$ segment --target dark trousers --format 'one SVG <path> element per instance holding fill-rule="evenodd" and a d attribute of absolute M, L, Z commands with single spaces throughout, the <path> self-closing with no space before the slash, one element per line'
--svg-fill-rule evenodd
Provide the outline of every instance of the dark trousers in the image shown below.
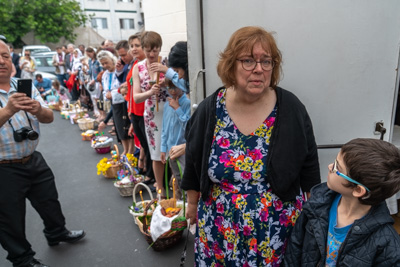
<path fill-rule="evenodd" d="M 66 86 L 65 82 L 69 79 L 67 79 L 67 74 L 65 73 L 63 74 L 56 74 L 58 80 L 62 86 L 66 87 Z"/>
<path fill-rule="evenodd" d="M 32 207 L 37 211 L 44 223 L 44 233 L 47 238 L 57 237 L 67 233 L 65 226 L 65 221 L 58 198 L 58 193 L 56 187 L 53 173 L 39 152 L 34 152 L 31 159 L 25 164 L 20 163 L 0 164 L 0 244 L 8 253 L 7 259 L 11 261 L 14 266 L 21 266 L 28 263 L 32 259 L 35 254 L 26 238 L 25 231 L 26 198 L 30 200 Z"/>
<path fill-rule="evenodd" d="M 145 131 L 144 120 L 143 116 L 136 116 L 138 115 L 131 114 L 131 121 L 133 125 L 135 135 L 137 136 L 139 140 L 141 145 L 141 149 L 143 149 L 145 153 L 146 157 L 146 167 L 147 169 L 145 174 L 147 177 L 154 178 L 154 175 L 152 167 L 152 162 L 150 153 L 147 141 L 147 139 Z"/>

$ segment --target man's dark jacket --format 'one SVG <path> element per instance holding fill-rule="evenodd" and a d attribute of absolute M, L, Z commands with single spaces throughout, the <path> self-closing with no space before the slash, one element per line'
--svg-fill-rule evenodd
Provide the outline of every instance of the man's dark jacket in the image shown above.
<path fill-rule="evenodd" d="M 277 96 L 277 114 L 270 140 L 269 148 L 266 165 L 267 165 L 267 180 L 270 184 L 274 193 L 284 201 L 294 200 L 299 193 L 301 187 L 304 192 L 309 192 L 314 185 L 320 183 L 320 174 L 317 150 L 311 121 L 305 107 L 294 94 L 279 87 L 275 88 Z M 186 147 L 186 163 L 181 185 L 183 190 L 193 190 L 201 192 L 203 199 L 206 199 L 210 191 L 211 181 L 208 176 L 208 165 L 212 142 L 216 121 L 216 100 L 218 93 L 224 88 L 219 88 L 216 92 L 202 101 L 187 124 L 185 138 L 187 142 Z"/>

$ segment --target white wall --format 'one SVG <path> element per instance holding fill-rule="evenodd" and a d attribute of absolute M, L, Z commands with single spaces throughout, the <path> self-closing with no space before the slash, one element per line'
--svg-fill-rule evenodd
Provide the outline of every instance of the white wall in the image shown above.
<path fill-rule="evenodd" d="M 150 31 L 155 31 L 161 35 L 163 42 L 163 46 L 161 52 L 161 56 L 168 56 L 171 47 L 178 41 L 186 41 L 187 39 L 186 13 L 185 0 L 142 0 L 142 8 L 144 15 L 145 30 Z"/>

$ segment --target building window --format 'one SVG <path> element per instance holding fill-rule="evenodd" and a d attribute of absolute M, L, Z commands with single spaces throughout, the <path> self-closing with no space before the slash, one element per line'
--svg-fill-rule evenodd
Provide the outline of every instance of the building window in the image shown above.
<path fill-rule="evenodd" d="M 133 3 L 133 0 L 118 0 L 118 2 L 121 2 L 130 3 L 128 2 Z"/>
<path fill-rule="evenodd" d="M 133 29 L 135 28 L 134 23 L 134 19 L 120 19 L 120 28 L 123 29 Z"/>
<path fill-rule="evenodd" d="M 92 18 L 91 23 L 92 23 L 92 27 L 96 29 L 108 29 L 107 20 L 106 18 Z"/>

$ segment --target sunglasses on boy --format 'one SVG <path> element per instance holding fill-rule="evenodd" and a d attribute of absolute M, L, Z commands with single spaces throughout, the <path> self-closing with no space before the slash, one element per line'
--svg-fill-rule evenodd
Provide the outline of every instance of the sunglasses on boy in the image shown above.
<path fill-rule="evenodd" d="M 337 160 L 336 158 L 332 166 L 331 172 L 335 173 L 340 176 L 349 181 L 355 184 L 359 185 L 363 187 L 368 191 L 366 192 L 370 192 L 370 190 L 364 185 L 347 176 L 342 173 L 338 171 L 337 166 Z"/>

